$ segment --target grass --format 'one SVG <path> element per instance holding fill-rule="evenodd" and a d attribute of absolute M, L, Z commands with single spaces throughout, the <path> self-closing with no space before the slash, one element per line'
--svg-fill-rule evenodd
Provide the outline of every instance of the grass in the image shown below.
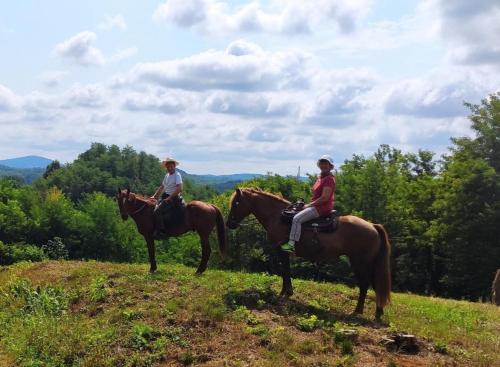
<path fill-rule="evenodd" d="M 277 302 L 280 279 L 274 276 L 210 270 L 200 277 L 194 276 L 194 268 L 177 265 L 162 265 L 157 273 L 149 275 L 146 265 L 115 264 L 94 262 L 47 261 L 40 263 L 22 263 L 0 269 L 0 366 L 186 366 L 190 365 L 217 366 L 485 366 L 500 366 L 497 353 L 500 348 L 500 310 L 492 305 L 425 297 L 408 294 L 393 294 L 393 303 L 388 308 L 382 324 L 373 322 L 374 294 L 369 293 L 365 316 L 351 317 L 358 291 L 342 285 L 299 280 L 294 281 L 295 295 L 286 303 Z M 422 349 L 416 356 L 389 352 L 379 343 L 383 337 L 397 331 L 416 334 Z M 359 336 L 354 342 L 339 337 L 341 329 L 355 329 Z"/>

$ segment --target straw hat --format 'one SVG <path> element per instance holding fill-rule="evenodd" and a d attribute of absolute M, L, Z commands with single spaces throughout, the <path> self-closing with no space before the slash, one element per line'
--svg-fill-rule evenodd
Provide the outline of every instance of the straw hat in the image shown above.
<path fill-rule="evenodd" d="M 161 162 L 162 166 L 166 166 L 167 163 L 174 163 L 176 167 L 177 166 L 179 165 L 179 162 L 177 161 L 173 158 L 168 157 L 166 158 Z"/>

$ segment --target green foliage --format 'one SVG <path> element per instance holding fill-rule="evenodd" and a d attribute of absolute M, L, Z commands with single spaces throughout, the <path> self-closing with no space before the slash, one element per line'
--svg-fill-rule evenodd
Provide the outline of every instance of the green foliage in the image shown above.
<path fill-rule="evenodd" d="M 60 237 L 54 237 L 54 239 L 53 240 L 49 240 L 46 244 L 42 246 L 42 249 L 49 259 L 53 259 L 57 260 L 62 259 L 67 259 L 68 257 L 68 252 L 65 246 Z"/>
<path fill-rule="evenodd" d="M 36 246 L 25 244 L 5 244 L 0 240 L 0 265 L 9 265 L 17 262 L 24 261 L 41 261 L 47 258 L 43 250 Z"/>
<path fill-rule="evenodd" d="M 149 343 L 157 334 L 151 326 L 144 324 L 135 324 L 132 329 L 131 336 L 131 342 L 134 347 L 140 350 L 144 349 Z"/>
<path fill-rule="evenodd" d="M 317 329 L 322 327 L 324 325 L 324 321 L 319 319 L 316 315 L 311 315 L 309 316 L 307 315 L 303 317 L 299 317 L 297 320 L 297 328 L 302 331 L 311 332 Z"/>
<path fill-rule="evenodd" d="M 42 287 L 39 286 L 35 288 L 28 280 L 21 279 L 14 282 L 9 285 L 9 295 L 19 306 L 25 314 L 33 314 L 59 316 L 65 312 L 69 301 L 69 297 L 63 289 L 59 287 L 46 286 Z"/>
<path fill-rule="evenodd" d="M 129 146 L 122 149 L 115 145 L 108 146 L 98 143 L 93 143 L 90 149 L 80 155 L 74 162 L 47 173 L 46 179 L 38 182 L 39 186 L 46 187 L 57 186 L 73 200 L 79 200 L 85 193 L 102 192 L 109 196 L 113 195 L 118 187 L 130 187 L 139 193 L 152 194 L 163 178 L 164 174 L 157 157 L 142 152 L 138 153 Z"/>
<path fill-rule="evenodd" d="M 107 279 L 104 277 L 97 277 L 92 280 L 92 281 L 89 288 L 90 294 L 90 300 L 93 302 L 100 302 L 104 301 L 104 300 L 108 294 L 108 289 L 107 291 L 106 285 Z"/>

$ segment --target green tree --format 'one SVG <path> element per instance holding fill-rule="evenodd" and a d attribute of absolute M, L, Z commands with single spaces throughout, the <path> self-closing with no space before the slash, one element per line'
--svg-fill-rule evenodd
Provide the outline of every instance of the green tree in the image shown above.
<path fill-rule="evenodd" d="M 500 162 L 500 93 L 482 101 L 480 105 L 467 104 L 471 111 L 470 119 L 475 136 L 452 139 L 454 144 L 449 156 L 445 157 L 445 165 L 434 208 L 438 218 L 434 221 L 431 232 L 437 245 L 440 262 L 440 278 L 443 294 L 452 297 L 464 297 L 470 299 L 487 298 L 493 273 L 499 265 L 500 249 L 498 242 L 500 235 Z"/>

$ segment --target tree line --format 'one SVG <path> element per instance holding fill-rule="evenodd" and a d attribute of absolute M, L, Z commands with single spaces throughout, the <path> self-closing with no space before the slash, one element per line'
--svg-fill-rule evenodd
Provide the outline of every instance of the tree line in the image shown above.
<path fill-rule="evenodd" d="M 500 94 L 490 96 L 478 105 L 468 104 L 473 137 L 452 138 L 449 152 L 440 158 L 426 149 L 410 154 L 383 144 L 372 156 L 353 155 L 338 168 L 337 177 L 336 208 L 343 214 L 354 214 L 373 222 L 384 224 L 390 235 L 393 248 L 392 264 L 394 286 L 397 290 L 474 300 L 487 299 L 494 272 L 500 265 Z M 146 248 L 132 221 L 122 222 L 112 197 L 117 187 L 129 187 L 134 191 L 150 195 L 164 176 L 157 157 L 126 147 L 122 148 L 95 143 L 72 163 L 62 166 L 56 162 L 49 166 L 43 176 L 30 185 L 22 185 L 19 181 L 6 178 L 0 179 L 0 265 L 20 260 L 39 260 L 47 257 L 132 262 L 147 261 Z M 226 258 L 212 257 L 211 266 L 249 271 L 269 271 L 274 250 L 266 239 L 264 230 L 250 219 L 247 224 L 229 233 L 230 253 Z M 310 176 L 307 182 L 277 175 L 269 175 L 238 184 L 257 187 L 279 194 L 290 200 L 310 197 L 310 187 L 316 176 Z M 346 257 L 333 264 L 313 264 L 297 259 L 293 261 L 293 276 L 323 280 L 352 282 Z M 199 258 L 199 245 L 194 234 L 157 243 L 159 260 L 195 265 Z M 202 199 L 216 204 L 227 214 L 231 189 L 219 195 L 212 187 L 197 185 L 186 179 L 185 190 L 187 199 Z"/>

